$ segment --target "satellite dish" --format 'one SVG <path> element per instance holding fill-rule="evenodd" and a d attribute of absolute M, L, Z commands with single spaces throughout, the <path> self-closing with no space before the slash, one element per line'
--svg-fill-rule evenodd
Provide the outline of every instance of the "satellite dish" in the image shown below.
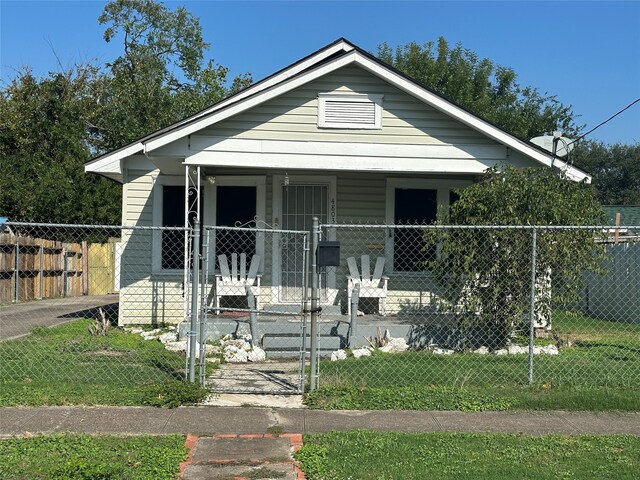
<path fill-rule="evenodd" d="M 559 136 L 552 136 L 546 135 L 536 137 L 530 140 L 533 144 L 537 145 L 552 153 L 554 148 L 554 140 L 557 140 L 556 152 L 555 153 L 557 157 L 564 157 L 568 155 L 573 149 L 574 145 L 573 140 L 565 137 Z"/>

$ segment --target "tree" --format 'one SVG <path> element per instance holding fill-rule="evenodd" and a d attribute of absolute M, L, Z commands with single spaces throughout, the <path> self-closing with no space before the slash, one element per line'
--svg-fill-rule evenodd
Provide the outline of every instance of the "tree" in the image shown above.
<path fill-rule="evenodd" d="M 596 190 L 600 202 L 605 205 L 640 205 L 640 142 L 633 145 L 616 144 L 612 145 L 606 145 L 600 142 L 592 141 L 580 142 L 571 153 L 570 160 L 578 167 L 590 173 L 593 177 L 592 182 Z"/>
<path fill-rule="evenodd" d="M 110 75 L 104 78 L 102 87 L 104 111 L 97 122 L 96 135 L 101 139 L 99 146 L 101 150 L 117 148 L 182 119 L 218 101 L 236 90 L 243 88 L 251 83 L 250 75 L 241 75 L 233 80 L 231 87 L 226 87 L 228 68 L 216 64 L 211 60 L 204 62 L 204 53 L 210 46 L 202 39 L 202 30 L 198 19 L 182 7 L 170 12 L 164 5 L 151 0 L 113 0 L 107 4 L 99 18 L 100 24 L 108 26 L 104 32 L 104 41 L 111 42 L 121 35 L 123 44 L 123 54 L 107 65 Z"/>
<path fill-rule="evenodd" d="M 14 220 L 65 223 L 120 223 L 121 192 L 119 185 L 98 176 L 84 174 L 83 163 L 92 157 L 153 132 L 201 109 L 249 83 L 251 78 L 247 75 L 236 77 L 230 87 L 226 85 L 228 69 L 209 61 L 204 63 L 204 53 L 208 45 L 203 41 L 198 20 L 181 7 L 172 12 L 150 0 L 114 0 L 106 5 L 99 21 L 106 25 L 105 40 L 111 41 L 123 33 L 123 54 L 103 68 L 95 65 L 79 65 L 67 71 L 51 73 L 44 78 L 36 78 L 27 70 L 20 72 L 0 93 L 0 172 L 0 212 Z"/>
<path fill-rule="evenodd" d="M 470 226 L 507 226 L 514 225 L 539 226 L 536 233 L 536 300 L 540 312 L 549 311 L 551 304 L 564 304 L 575 300 L 583 284 L 584 271 L 598 271 L 604 248 L 593 240 L 598 233 L 591 230 L 555 230 L 545 227 L 557 225 L 601 225 L 605 217 L 593 190 L 588 184 L 570 181 L 550 169 L 519 169 L 507 167 L 503 170 L 491 168 L 481 181 L 459 192 L 460 197 L 441 218 L 440 223 Z M 429 264 L 444 289 L 449 308 L 455 311 L 461 308 L 460 327 L 466 336 L 463 343 L 467 346 L 487 345 L 494 348 L 505 344 L 513 330 L 529 312 L 531 289 L 532 229 L 459 228 L 427 231 L 427 248 L 437 246 L 439 258 Z"/>
<path fill-rule="evenodd" d="M 84 175 L 82 163 L 90 158 L 90 148 L 87 140 L 85 123 L 92 109 L 91 84 L 96 74 L 96 68 L 89 66 L 80 66 L 65 72 L 53 73 L 43 79 L 37 79 L 26 69 L 0 93 L 0 155 L 2 159 L 0 167 L 0 212 L 14 220 L 45 222 L 90 223 L 114 223 L 118 221 L 120 209 L 118 185 L 101 177 Z"/>
<path fill-rule="evenodd" d="M 521 87 L 516 81 L 518 75 L 510 68 L 497 65 L 487 58 L 481 59 L 472 50 L 464 49 L 460 43 L 452 48 L 444 38 L 440 37 L 437 42 L 428 42 L 421 46 L 414 42 L 393 49 L 386 43 L 378 47 L 378 57 L 400 70 L 436 93 L 448 98 L 474 113 L 486 119 L 508 132 L 525 140 L 560 129 L 568 136 L 576 136 L 581 127 L 575 124 L 575 116 L 570 107 L 562 105 L 555 96 L 540 94 L 538 90 L 532 87 Z"/>

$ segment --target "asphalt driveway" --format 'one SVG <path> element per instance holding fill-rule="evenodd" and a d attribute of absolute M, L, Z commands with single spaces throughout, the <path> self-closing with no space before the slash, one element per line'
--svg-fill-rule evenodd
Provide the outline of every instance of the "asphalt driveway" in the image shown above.
<path fill-rule="evenodd" d="M 0 340 L 6 340 L 27 335 L 35 326 L 43 326 L 50 327 L 62 324 L 78 318 L 98 318 L 98 310 L 101 306 L 107 314 L 117 312 L 119 294 L 110 294 L 108 295 L 72 297 L 40 300 L 4 306 L 0 306 Z"/>

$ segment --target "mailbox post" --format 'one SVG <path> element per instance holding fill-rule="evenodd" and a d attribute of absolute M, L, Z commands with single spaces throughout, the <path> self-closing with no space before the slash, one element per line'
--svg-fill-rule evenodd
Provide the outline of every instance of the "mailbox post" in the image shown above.
<path fill-rule="evenodd" d="M 319 306 L 319 268 L 332 266 L 337 267 L 340 263 L 340 246 L 338 241 L 320 241 L 320 231 L 318 218 L 314 216 L 313 220 L 312 239 L 311 306 L 310 353 L 310 391 L 317 389 L 318 363 L 318 316 L 321 310 Z"/>

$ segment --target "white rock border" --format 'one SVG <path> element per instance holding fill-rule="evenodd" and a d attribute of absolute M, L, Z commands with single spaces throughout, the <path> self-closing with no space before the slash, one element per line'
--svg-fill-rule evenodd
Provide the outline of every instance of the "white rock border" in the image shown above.
<path fill-rule="evenodd" d="M 250 342 L 251 338 L 251 334 L 238 334 L 235 338 L 232 334 L 227 334 L 220 339 L 220 346 L 205 344 L 204 347 L 205 356 L 215 354 L 222 353 L 225 360 L 230 363 L 244 363 L 248 362 L 257 363 L 266 361 L 266 352 L 261 348 L 256 346 L 252 347 Z M 171 326 L 164 328 L 158 328 L 151 330 L 145 330 L 139 327 L 123 327 L 124 332 L 138 334 L 145 340 L 157 340 L 161 342 L 166 349 L 174 352 L 184 354 L 188 356 L 190 352 L 188 339 L 182 340 L 178 340 L 178 331 L 176 326 Z M 201 349 L 199 341 L 196 341 L 196 358 L 199 358 Z"/>
<path fill-rule="evenodd" d="M 410 349 L 403 337 L 391 337 L 387 335 L 388 343 L 382 347 L 374 348 L 370 346 L 360 347 L 351 350 L 351 353 L 354 358 L 360 358 L 366 356 L 370 356 L 374 351 L 378 351 L 386 353 L 401 353 Z M 464 353 L 472 353 L 480 355 L 529 355 L 529 347 L 511 344 L 504 348 L 492 351 L 486 346 L 482 346 L 470 352 Z M 534 346 L 533 351 L 533 355 L 559 355 L 559 348 L 555 345 L 550 344 L 543 346 Z M 458 352 L 451 349 L 444 348 L 437 345 L 431 345 L 424 350 L 436 355 L 452 355 Z M 349 358 L 345 350 L 339 349 L 331 353 L 330 361 L 337 361 Z"/>

